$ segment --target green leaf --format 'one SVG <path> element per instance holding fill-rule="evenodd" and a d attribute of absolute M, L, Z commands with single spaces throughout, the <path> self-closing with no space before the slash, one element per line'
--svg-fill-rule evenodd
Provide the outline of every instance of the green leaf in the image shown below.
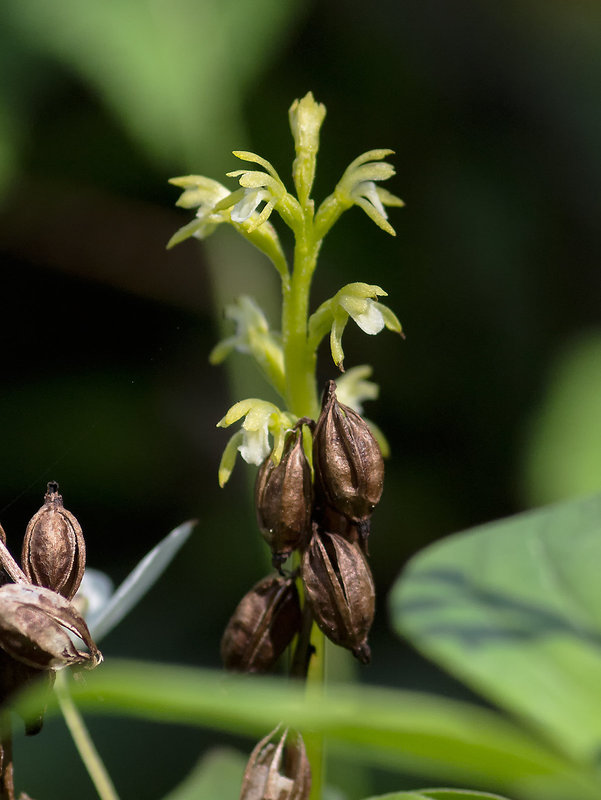
<path fill-rule="evenodd" d="M 202 757 L 192 771 L 176 789 L 163 799 L 165 800 L 238 800 L 244 771 L 248 757 L 232 749 L 226 748 L 216 748 L 211 750 Z"/>
<path fill-rule="evenodd" d="M 469 790 L 446 789 L 429 789 L 421 791 L 428 800 L 508 800 L 499 795 L 488 793 Z"/>
<path fill-rule="evenodd" d="M 599 797 L 599 784 L 586 775 L 576 773 L 571 764 L 542 743 L 496 713 L 470 704 L 420 693 L 341 685 L 328 687 L 326 694 L 307 693 L 305 688 L 275 678 L 230 676 L 208 670 L 143 663 L 113 661 L 86 675 L 86 681 L 74 683 L 72 690 L 74 701 L 97 713 L 127 714 L 157 721 L 208 726 L 215 729 L 251 735 L 254 740 L 282 722 L 300 730 L 323 735 L 331 752 L 344 754 L 358 760 L 406 772 L 436 775 L 445 780 L 460 781 L 518 794 L 522 797 L 551 797 L 550 788 L 563 791 L 565 796 L 589 800 Z M 20 699 L 19 711 L 26 715 L 32 701 L 31 694 Z M 48 713 L 56 710 L 51 699 Z M 40 699 L 33 696 L 33 709 Z"/>
<path fill-rule="evenodd" d="M 162 574 L 188 538 L 197 521 L 193 520 L 183 523 L 172 531 L 145 555 L 110 598 L 107 603 L 88 623 L 92 635 L 96 642 L 108 634 L 129 612 L 149 590 Z"/>
<path fill-rule="evenodd" d="M 450 537 L 418 554 L 410 563 L 392 592 L 392 614 L 397 630 L 409 638 L 418 648 L 499 706 L 518 716 L 555 748 L 586 767 L 596 767 L 601 749 L 601 582 L 598 575 L 601 562 L 601 495 L 531 512 Z"/>
<path fill-rule="evenodd" d="M 365 799 L 367 800 L 508 800 L 499 795 L 469 790 L 445 789 L 425 789 L 414 792 L 404 792 L 381 795 Z"/>
<path fill-rule="evenodd" d="M 545 394 L 539 407 L 535 408 L 530 424 L 525 462 L 525 489 L 531 504 L 538 505 L 591 494 L 601 490 L 601 372 L 601 332 L 593 331 L 579 337 L 562 350 L 552 366 Z"/>
<path fill-rule="evenodd" d="M 199 164 L 224 158 L 223 143 L 224 131 L 241 131 L 241 107 L 245 89 L 255 86 L 258 76 L 286 40 L 285 34 L 302 10 L 303 5 L 292 0 L 255 0 L 251 3 L 178 0 L 162 3 L 133 0 L 55 0 L 49 3 L 44 0 L 5 0 L 5 18 L 29 43 L 52 55 L 85 78 L 128 129 L 132 136 L 160 164 Z"/>

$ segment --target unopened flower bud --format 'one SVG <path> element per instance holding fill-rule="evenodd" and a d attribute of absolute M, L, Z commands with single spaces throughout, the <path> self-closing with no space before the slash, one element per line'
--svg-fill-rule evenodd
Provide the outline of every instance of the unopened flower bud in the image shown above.
<path fill-rule="evenodd" d="M 0 589 L 0 647 L 14 659 L 36 669 L 54 669 L 72 665 L 81 665 L 91 669 L 102 661 L 102 656 L 92 639 L 84 619 L 71 603 L 55 592 L 45 588 L 21 583 L 3 585 Z M 69 634 L 73 634 L 83 641 L 89 652 L 78 650 Z"/>
<path fill-rule="evenodd" d="M 224 665 L 227 669 L 242 672 L 268 672 L 275 664 L 300 628 L 302 619 L 298 594 L 294 579 L 271 575 L 267 577 L 255 585 L 240 601 L 223 634 L 221 645 L 221 654 Z"/>
<path fill-rule="evenodd" d="M 288 437 L 281 460 L 276 466 L 269 456 L 260 467 L 257 477 L 255 489 L 255 500 L 258 525 L 273 554 L 273 563 L 275 568 L 279 568 L 293 550 L 303 547 L 308 539 L 311 529 L 312 487 L 310 468 L 303 447 L 302 427 L 300 425 Z"/>
<path fill-rule="evenodd" d="M 22 553 L 22 566 L 27 578 L 36 585 L 51 589 L 69 600 L 74 596 L 81 582 L 85 566 L 85 544 L 81 528 L 75 516 L 63 507 L 62 497 L 58 492 L 58 484 L 51 481 L 48 485 L 44 504 L 28 523 L 24 539 Z"/>
<path fill-rule="evenodd" d="M 279 737 L 279 726 L 259 742 L 252 752 L 244 774 L 240 800 L 308 800 L 311 786 L 311 771 L 302 737 L 297 733 L 290 733 L 287 728 Z"/>
<path fill-rule="evenodd" d="M 301 567 L 301 575 L 314 618 L 319 627 L 331 641 L 348 649 L 363 663 L 369 663 L 370 653 L 367 638 L 375 612 L 375 589 L 370 569 L 362 552 L 339 535 L 331 533 L 316 533 L 304 555 Z"/>
<path fill-rule="evenodd" d="M 331 380 L 325 392 L 321 413 L 314 432 L 313 461 L 318 491 L 324 501 L 353 522 L 358 524 L 360 534 L 365 539 L 369 532 L 369 519 L 382 494 L 384 473 L 384 463 L 380 449 L 367 424 L 358 413 L 349 407 L 338 403 L 336 396 L 336 384 Z"/>

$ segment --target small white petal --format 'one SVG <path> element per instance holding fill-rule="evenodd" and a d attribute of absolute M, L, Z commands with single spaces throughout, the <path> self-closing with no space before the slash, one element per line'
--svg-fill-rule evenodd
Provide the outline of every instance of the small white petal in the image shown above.
<path fill-rule="evenodd" d="M 243 459 L 247 463 L 260 466 L 267 457 L 271 451 L 268 438 L 268 429 L 267 424 L 256 430 L 251 430 L 243 429 L 244 435 L 244 439 L 238 449 Z"/>
<path fill-rule="evenodd" d="M 107 603 L 114 590 L 114 585 L 109 576 L 99 570 L 91 568 L 86 568 L 81 584 L 75 596 L 72 601 L 90 626 L 92 620 L 94 620 Z"/>
<path fill-rule="evenodd" d="M 365 181 L 358 184 L 353 191 L 353 194 L 359 197 L 363 197 L 367 199 L 386 220 L 387 218 L 387 214 L 378 194 L 376 185 L 374 181 Z"/>
<path fill-rule="evenodd" d="M 259 204 L 264 198 L 265 193 L 263 189 L 249 189 L 245 191 L 244 196 L 231 210 L 231 218 L 233 222 L 241 223 L 247 220 L 256 209 Z"/>
<path fill-rule="evenodd" d="M 366 302 L 367 305 L 366 310 L 358 314 L 351 315 L 357 325 L 367 334 L 374 335 L 383 330 L 385 323 L 384 318 L 376 302 L 368 299 Z"/>

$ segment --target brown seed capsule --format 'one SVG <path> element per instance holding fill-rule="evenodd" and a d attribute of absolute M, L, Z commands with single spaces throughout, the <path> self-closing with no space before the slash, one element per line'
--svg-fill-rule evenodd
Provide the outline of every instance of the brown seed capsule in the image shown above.
<path fill-rule="evenodd" d="M 331 641 L 348 649 L 363 663 L 369 663 L 371 653 L 366 639 L 375 614 L 375 589 L 370 569 L 362 552 L 339 535 L 331 533 L 316 533 L 303 557 L 301 575 L 309 602 L 316 622 L 320 628 Z"/>
<path fill-rule="evenodd" d="M 280 725 L 256 745 L 246 767 L 240 796 L 240 800 L 307 800 L 311 786 L 311 772 L 303 740 L 300 734 L 290 732 L 286 728 L 278 740 Z"/>
<path fill-rule="evenodd" d="M 276 466 L 269 456 L 259 469 L 255 489 L 255 501 L 258 525 L 273 554 L 273 566 L 278 569 L 294 549 L 304 547 L 311 529 L 312 489 L 311 472 L 303 447 L 302 427 L 300 426 L 288 436 L 281 460 Z"/>
<path fill-rule="evenodd" d="M 22 553 L 22 565 L 27 578 L 36 585 L 46 587 L 60 594 L 70 600 L 75 594 L 81 582 L 85 566 L 85 544 L 81 528 L 75 516 L 63 507 L 63 502 L 56 482 L 49 482 L 44 504 L 28 523 L 24 539 Z"/>
<path fill-rule="evenodd" d="M 92 639 L 84 619 L 71 603 L 55 592 L 45 588 L 21 583 L 3 585 L 0 589 L 0 647 L 14 659 L 36 669 L 52 669 L 72 665 L 82 665 L 92 669 L 102 661 L 102 656 Z M 69 635 L 68 631 L 83 641 L 89 652 L 78 650 Z"/>
<path fill-rule="evenodd" d="M 298 594 L 294 579 L 271 575 L 258 583 L 241 599 L 224 632 L 221 643 L 221 657 L 226 669 L 242 672 L 268 672 L 274 665 L 300 628 L 302 619 Z"/>
<path fill-rule="evenodd" d="M 317 489 L 320 498 L 357 525 L 363 538 L 369 534 L 369 518 L 380 498 L 383 490 L 384 464 L 380 449 L 367 424 L 358 413 L 349 407 L 338 403 L 335 392 L 336 386 L 335 381 L 329 381 L 324 396 L 321 413 L 314 432 L 313 459 Z"/>

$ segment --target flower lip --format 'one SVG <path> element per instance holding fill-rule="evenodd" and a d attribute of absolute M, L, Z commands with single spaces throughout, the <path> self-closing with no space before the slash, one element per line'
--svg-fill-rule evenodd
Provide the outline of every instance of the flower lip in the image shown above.
<path fill-rule="evenodd" d="M 250 430 L 244 427 L 244 438 L 242 443 L 238 446 L 238 450 L 246 463 L 252 464 L 258 466 L 266 459 L 270 452 L 268 433 L 268 421 L 262 427 L 256 430 Z"/>
<path fill-rule="evenodd" d="M 361 330 L 370 335 L 374 335 L 382 331 L 385 326 L 384 316 L 378 305 L 377 301 L 369 298 L 361 299 L 350 297 L 343 297 L 339 303 L 352 318 Z"/>
<path fill-rule="evenodd" d="M 270 196 L 266 189 L 259 188 L 245 189 L 243 198 L 231 209 L 230 216 L 233 222 L 242 223 L 249 219 L 253 213 L 257 210 L 258 205 L 263 201 L 270 201 Z"/>

